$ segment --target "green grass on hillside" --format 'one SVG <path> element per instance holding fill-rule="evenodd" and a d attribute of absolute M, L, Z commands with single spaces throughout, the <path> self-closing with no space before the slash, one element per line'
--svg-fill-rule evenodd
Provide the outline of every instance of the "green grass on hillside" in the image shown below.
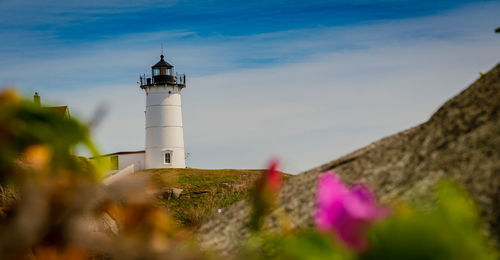
<path fill-rule="evenodd" d="M 159 203 L 167 209 L 180 225 L 194 227 L 198 226 L 205 217 L 216 213 L 218 209 L 222 209 L 248 197 L 255 181 L 265 170 L 248 170 L 222 169 L 212 170 L 187 168 L 185 169 L 154 169 L 141 171 L 141 173 L 150 174 L 164 188 L 173 187 L 183 189 L 180 198 L 176 199 L 160 199 Z M 292 175 L 285 174 L 285 179 Z"/>

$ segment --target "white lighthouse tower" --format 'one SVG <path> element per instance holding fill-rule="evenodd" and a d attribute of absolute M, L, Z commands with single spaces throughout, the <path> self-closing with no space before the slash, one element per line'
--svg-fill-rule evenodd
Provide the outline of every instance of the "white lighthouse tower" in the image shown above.
<path fill-rule="evenodd" d="M 145 165 L 145 169 L 158 168 L 185 168 L 185 159 L 181 102 L 181 91 L 186 85 L 186 78 L 184 74 L 174 73 L 174 66 L 166 62 L 162 54 L 160 61 L 152 67 L 152 78 L 146 78 L 146 75 L 140 77 L 140 87 L 145 90 L 146 96 L 145 127 L 146 132 Z"/>

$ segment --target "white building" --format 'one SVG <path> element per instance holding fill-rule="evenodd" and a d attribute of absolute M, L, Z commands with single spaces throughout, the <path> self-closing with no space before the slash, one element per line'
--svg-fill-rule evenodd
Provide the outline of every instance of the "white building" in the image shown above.
<path fill-rule="evenodd" d="M 145 90 L 146 98 L 145 123 L 145 151 L 124 152 L 120 152 L 99 156 L 109 158 L 110 162 L 111 170 L 115 172 L 123 169 L 133 164 L 135 170 L 158 168 L 185 168 L 185 160 L 181 100 L 181 91 L 186 85 L 186 78 L 184 74 L 174 73 L 174 66 L 165 61 L 162 54 L 160 60 L 152 68 L 152 78 L 145 75 L 140 75 L 140 88 Z"/>
<path fill-rule="evenodd" d="M 132 165 L 134 171 L 145 169 L 144 165 L 145 157 L 145 151 L 143 150 L 141 151 L 128 151 L 112 153 L 103 155 L 97 157 L 93 157 L 90 159 L 100 158 L 104 158 L 109 159 L 109 168 L 111 175 L 119 171 Z"/>

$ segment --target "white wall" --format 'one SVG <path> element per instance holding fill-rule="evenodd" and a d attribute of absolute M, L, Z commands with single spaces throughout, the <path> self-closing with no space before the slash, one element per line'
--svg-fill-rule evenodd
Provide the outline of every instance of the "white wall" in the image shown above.
<path fill-rule="evenodd" d="M 118 155 L 118 159 L 119 169 L 117 170 L 121 170 L 133 164 L 135 165 L 134 170 L 136 171 L 144 169 L 145 161 L 145 153 L 134 153 L 130 154 L 126 154 Z"/>
<path fill-rule="evenodd" d="M 146 140 L 145 169 L 156 168 L 185 168 L 185 160 L 181 100 L 181 88 L 171 85 L 160 86 L 148 87 L 146 90 L 146 111 L 145 115 L 146 119 L 145 128 L 146 126 Z M 165 164 L 165 152 L 171 152 L 171 163 Z"/>
<path fill-rule="evenodd" d="M 145 169 L 145 153 L 143 152 L 141 153 L 134 153 L 114 155 L 108 155 L 103 157 L 99 157 L 99 159 L 107 160 L 102 162 L 109 163 L 109 167 L 114 167 L 111 163 L 111 158 L 116 156 L 117 158 L 118 156 L 118 169 L 111 170 L 111 168 L 109 169 L 108 174 L 113 175 L 131 165 L 134 165 L 133 170 L 136 171 Z M 98 159 L 96 158 L 91 158 L 91 161 Z"/>

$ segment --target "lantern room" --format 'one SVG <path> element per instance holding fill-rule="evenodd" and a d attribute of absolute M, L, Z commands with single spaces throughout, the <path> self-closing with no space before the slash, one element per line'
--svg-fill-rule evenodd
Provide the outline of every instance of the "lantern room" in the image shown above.
<path fill-rule="evenodd" d="M 174 77 L 174 75 L 173 66 L 164 60 L 164 55 L 161 55 L 161 60 L 153 66 L 152 65 L 152 69 L 153 81 L 157 84 L 177 83 Z"/>
<path fill-rule="evenodd" d="M 140 80 L 139 83 L 142 89 L 149 86 L 164 85 L 175 85 L 181 88 L 184 88 L 186 84 L 186 78 L 185 74 L 174 73 L 174 66 L 165 61 L 164 56 L 165 55 L 161 55 L 161 60 L 151 67 L 152 71 L 151 76 L 145 74 L 140 76 Z"/>

